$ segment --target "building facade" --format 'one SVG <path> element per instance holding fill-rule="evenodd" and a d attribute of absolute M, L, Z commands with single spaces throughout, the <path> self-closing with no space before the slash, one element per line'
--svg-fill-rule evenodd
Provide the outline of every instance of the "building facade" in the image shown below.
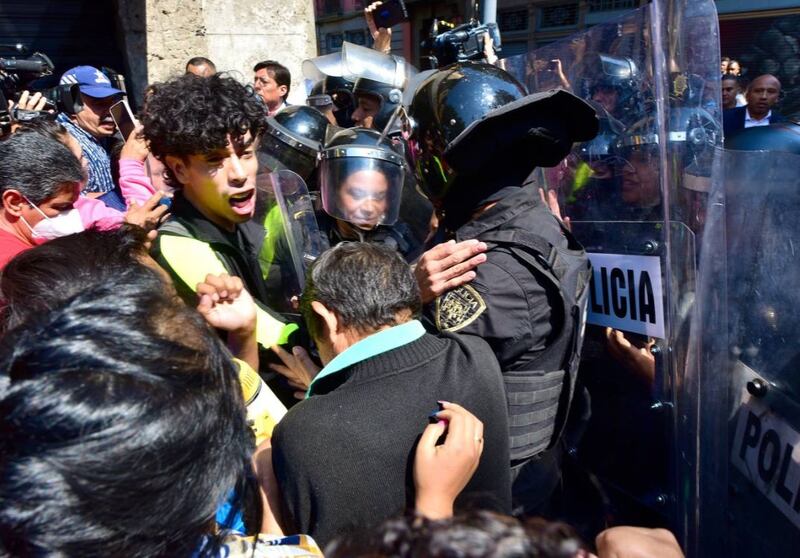
<path fill-rule="evenodd" d="M 631 10 L 647 4 L 647 0 L 498 0 L 497 19 L 503 38 L 503 56 L 512 56 L 541 46 L 597 24 L 612 20 Z M 788 38 L 789 46 L 766 45 L 766 49 L 782 48 L 779 61 L 782 65 L 786 58 L 796 58 L 797 54 L 793 46 L 800 37 L 800 26 L 793 22 L 800 16 L 800 2 L 796 0 L 718 0 L 723 55 L 742 58 L 753 72 L 775 68 L 775 63 L 759 64 L 760 57 L 764 52 L 765 46 L 760 46 L 751 53 L 747 52 L 747 45 L 759 43 L 759 35 L 780 22 L 780 32 Z M 458 24 L 469 20 L 474 11 L 473 2 L 466 0 L 406 0 L 410 21 L 393 29 L 393 52 L 405 56 L 418 65 L 424 53 L 419 44 L 429 36 L 434 18 Z M 317 37 L 321 55 L 340 50 L 342 41 L 370 45 L 372 41 L 363 16 L 364 6 L 369 4 L 369 0 L 315 0 Z M 788 62 L 786 77 L 794 76 L 794 62 Z M 774 43 L 776 32 L 770 32 Z"/>
<path fill-rule="evenodd" d="M 293 85 L 289 102 L 303 102 L 305 95 L 300 68 L 303 59 L 314 56 L 317 51 L 313 0 L 290 0 L 279 2 L 268 0 L 0 0 L 0 45 L 22 43 L 32 52 L 42 52 L 51 58 L 55 66 L 53 75 L 39 82 L 40 87 L 52 86 L 64 71 L 73 66 L 87 64 L 99 67 L 110 67 L 124 75 L 133 104 L 140 107 L 143 91 L 148 84 L 182 74 L 187 60 L 195 56 L 204 56 L 214 60 L 219 71 L 227 71 L 246 82 L 252 81 L 252 65 L 261 60 L 274 59 L 287 66 L 292 73 Z M 0 57 L 9 56 L 9 49 L 1 49 Z"/>

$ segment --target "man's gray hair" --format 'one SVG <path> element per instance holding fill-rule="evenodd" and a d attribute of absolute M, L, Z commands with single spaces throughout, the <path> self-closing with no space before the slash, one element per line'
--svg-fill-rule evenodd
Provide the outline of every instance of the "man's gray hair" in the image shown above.
<path fill-rule="evenodd" d="M 385 326 L 396 325 L 399 314 L 406 313 L 413 317 L 421 311 L 421 298 L 418 286 L 410 267 L 394 249 L 376 243 L 344 242 L 325 252 L 316 261 L 308 274 L 301 302 L 301 310 L 312 336 L 317 339 L 321 333 L 321 326 L 310 304 L 316 300 L 335 313 L 343 326 L 362 333 L 369 333 Z"/>
<path fill-rule="evenodd" d="M 0 143 L 0 193 L 10 189 L 16 189 L 32 203 L 39 204 L 59 194 L 67 184 L 79 182 L 85 178 L 81 164 L 68 148 L 58 141 L 37 133 L 17 133 Z"/>

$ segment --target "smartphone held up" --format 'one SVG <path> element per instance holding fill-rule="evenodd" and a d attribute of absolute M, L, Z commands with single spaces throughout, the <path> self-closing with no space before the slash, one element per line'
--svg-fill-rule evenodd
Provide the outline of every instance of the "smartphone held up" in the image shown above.
<path fill-rule="evenodd" d="M 137 122 L 126 99 L 124 99 L 111 106 L 110 111 L 112 117 L 123 140 L 126 141 L 137 125 Z"/>

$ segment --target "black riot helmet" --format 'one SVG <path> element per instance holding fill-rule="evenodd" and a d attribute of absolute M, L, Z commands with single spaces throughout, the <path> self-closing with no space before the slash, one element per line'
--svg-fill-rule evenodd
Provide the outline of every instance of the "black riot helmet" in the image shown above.
<path fill-rule="evenodd" d="M 304 179 L 308 181 L 316 167 L 318 155 L 326 139 L 329 123 L 322 113 L 311 107 L 300 105 L 288 106 L 273 117 L 268 117 L 268 126 L 261 140 L 258 150 L 259 166 L 274 170 L 288 169 L 296 173 Z"/>
<path fill-rule="evenodd" d="M 366 78 L 360 78 L 355 81 L 353 92 L 357 106 L 360 97 L 364 96 L 376 100 L 379 106 L 378 112 L 373 117 L 373 126 L 375 129 L 384 130 L 396 108 L 402 104 L 403 96 L 403 90 L 392 85 Z"/>
<path fill-rule="evenodd" d="M 334 113 L 338 126 L 345 128 L 353 127 L 352 114 L 356 105 L 353 93 L 354 82 L 340 76 L 325 76 L 322 81 L 322 92 L 331 97 L 334 105 Z"/>
<path fill-rule="evenodd" d="M 421 188 L 432 201 L 437 202 L 447 196 L 456 174 L 445 159 L 444 155 L 451 143 L 472 123 L 494 110 L 525 96 L 525 89 L 511 75 L 494 66 L 479 64 L 464 63 L 454 65 L 434 73 L 417 87 L 409 107 L 409 113 L 415 124 L 414 133 L 410 146 Z"/>
<path fill-rule="evenodd" d="M 641 77 L 638 68 L 633 60 L 629 58 L 621 58 L 604 54 L 597 56 L 595 73 L 589 85 L 589 97 L 595 100 L 596 93 L 602 89 L 613 90 L 617 96 L 615 106 L 609 110 L 616 116 L 620 116 L 625 111 L 640 111 L 641 107 L 637 106 L 640 100 L 641 84 Z"/>
<path fill-rule="evenodd" d="M 319 179 L 323 208 L 330 216 L 347 222 L 363 230 L 370 230 L 379 225 L 392 225 L 397 221 L 406 167 L 404 152 L 388 139 L 382 139 L 378 131 L 362 128 L 353 128 L 336 133 L 327 144 L 320 157 Z"/>
<path fill-rule="evenodd" d="M 331 97 L 324 93 L 324 80 L 320 80 L 314 84 L 306 99 L 306 104 L 321 111 L 329 109 L 333 109 L 333 101 Z"/>
<path fill-rule="evenodd" d="M 568 154 L 574 141 L 585 141 L 595 137 L 598 127 L 597 116 L 590 105 L 568 92 L 557 90 L 526 96 L 523 86 L 504 70 L 488 64 L 465 62 L 452 65 L 431 74 L 417 87 L 409 106 L 409 112 L 415 126 L 409 146 L 421 189 L 435 204 L 453 214 L 456 208 L 459 212 L 474 209 L 476 204 L 505 186 L 520 186 L 536 166 L 555 166 Z"/>
<path fill-rule="evenodd" d="M 615 157 L 619 140 L 625 129 L 624 125 L 608 113 L 606 109 L 598 103 L 589 101 L 595 110 L 599 120 L 599 131 L 596 137 L 589 141 L 581 143 L 578 147 L 577 153 L 580 159 L 588 163 L 604 163 L 610 161 Z"/>

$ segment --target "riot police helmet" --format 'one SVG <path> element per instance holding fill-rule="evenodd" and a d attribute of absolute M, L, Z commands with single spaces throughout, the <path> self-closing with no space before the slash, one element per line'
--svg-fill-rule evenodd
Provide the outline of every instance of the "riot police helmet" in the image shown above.
<path fill-rule="evenodd" d="M 325 141 L 329 123 L 325 116 L 319 111 L 311 107 L 300 105 L 293 105 L 268 118 L 268 125 L 258 149 L 259 164 L 271 170 L 289 169 L 299 175 L 307 181 L 316 167 L 318 155 Z"/>
<path fill-rule="evenodd" d="M 306 105 L 319 110 L 324 111 L 333 108 L 333 99 L 324 92 L 324 80 L 320 80 L 313 85 L 306 99 Z"/>
<path fill-rule="evenodd" d="M 577 154 L 581 160 L 591 164 L 596 163 L 606 163 L 615 157 L 619 141 L 625 130 L 624 125 L 615 118 L 601 105 L 595 102 L 589 101 L 589 103 L 596 111 L 599 121 L 599 131 L 596 137 L 577 146 Z"/>
<path fill-rule="evenodd" d="M 337 125 L 344 128 L 352 127 L 354 124 L 352 119 L 352 115 L 356 104 L 355 99 L 353 94 L 354 82 L 341 76 L 325 76 L 322 82 L 322 91 L 332 99 L 334 106 L 334 115 Z"/>
<path fill-rule="evenodd" d="M 445 159 L 445 153 L 452 142 L 472 123 L 498 108 L 524 97 L 526 93 L 524 87 L 508 73 L 499 68 L 486 64 L 462 63 L 449 66 L 432 74 L 416 88 L 410 103 L 409 112 L 414 122 L 414 131 L 410 146 L 412 157 L 417 168 L 419 184 L 426 196 L 434 202 L 442 201 L 448 194 L 457 174 Z"/>
<path fill-rule="evenodd" d="M 481 63 L 465 62 L 451 65 L 432 74 L 417 87 L 409 106 L 410 116 L 414 124 L 409 146 L 421 189 L 440 208 L 453 210 L 455 205 L 464 211 L 505 186 L 519 186 L 536 166 L 554 166 L 567 155 L 575 141 L 586 141 L 597 135 L 598 125 L 596 113 L 586 102 L 563 90 L 554 90 L 527 96 L 524 87 L 508 73 L 498 67 Z M 465 181 L 459 178 L 468 179 L 469 186 L 465 188 L 455 186 Z"/>
<path fill-rule="evenodd" d="M 366 118 L 372 117 L 371 127 L 380 130 L 385 128 L 395 110 L 402 104 L 403 96 L 402 89 L 389 84 L 366 78 L 358 78 L 354 84 L 353 93 L 355 98 L 356 108 L 353 115 L 356 123 L 363 126 L 367 123 Z"/>
<path fill-rule="evenodd" d="M 349 223 L 363 230 L 370 230 L 380 225 L 392 225 L 397 221 L 405 174 L 405 162 L 404 153 L 388 139 L 382 139 L 378 131 L 362 128 L 353 128 L 336 133 L 327 144 L 320 157 L 319 179 L 323 210 L 332 217 Z"/>
<path fill-rule="evenodd" d="M 602 104 L 610 114 L 619 116 L 623 110 L 636 110 L 636 101 L 639 97 L 641 77 L 638 68 L 633 60 L 629 58 L 622 58 L 600 53 L 596 60 L 596 67 L 594 76 L 591 80 L 589 94 L 591 99 Z"/>

